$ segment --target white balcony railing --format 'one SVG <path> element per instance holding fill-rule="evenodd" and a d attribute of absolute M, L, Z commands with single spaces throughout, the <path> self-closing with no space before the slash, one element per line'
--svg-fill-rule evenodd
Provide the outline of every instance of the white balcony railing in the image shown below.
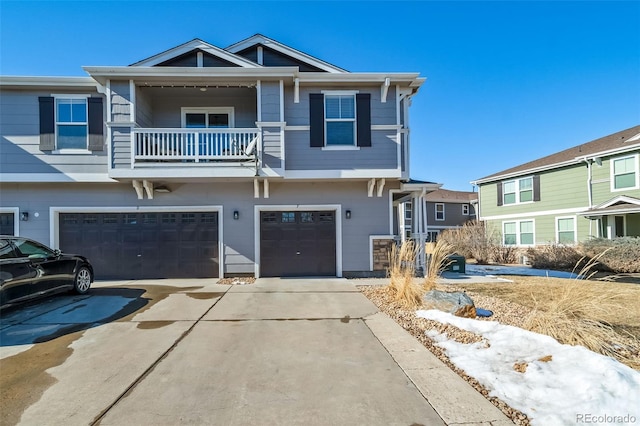
<path fill-rule="evenodd" d="M 187 129 L 135 128 L 132 133 L 132 168 L 138 163 L 157 163 L 176 162 L 189 163 L 212 162 L 242 162 L 256 159 L 261 148 L 259 130 L 250 128 L 206 129 Z"/>

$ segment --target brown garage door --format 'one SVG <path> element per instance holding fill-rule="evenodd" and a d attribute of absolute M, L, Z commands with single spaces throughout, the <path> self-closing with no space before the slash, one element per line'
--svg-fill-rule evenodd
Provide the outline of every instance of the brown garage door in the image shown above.
<path fill-rule="evenodd" d="M 198 278 L 219 277 L 218 224 L 218 212 L 146 212 L 144 213 L 61 213 L 59 230 L 60 249 L 64 252 L 84 255 L 89 258 L 94 268 L 97 279 L 187 278 Z"/>
<path fill-rule="evenodd" d="M 331 211 L 269 211 L 261 213 L 261 244 L 260 248 L 261 258 L 260 270 L 261 276 L 336 276 L 336 235 L 335 212 Z"/>

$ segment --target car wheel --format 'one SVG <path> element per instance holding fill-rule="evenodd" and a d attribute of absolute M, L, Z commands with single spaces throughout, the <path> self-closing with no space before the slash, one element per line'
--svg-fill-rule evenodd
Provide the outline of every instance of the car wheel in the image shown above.
<path fill-rule="evenodd" d="M 91 273 L 88 267 L 83 266 L 78 269 L 76 273 L 74 281 L 74 289 L 78 294 L 82 294 L 86 293 L 89 289 L 91 284 Z"/>

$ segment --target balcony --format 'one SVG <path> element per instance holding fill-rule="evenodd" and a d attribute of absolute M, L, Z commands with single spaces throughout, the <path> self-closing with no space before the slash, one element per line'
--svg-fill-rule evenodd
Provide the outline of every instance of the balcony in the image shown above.
<path fill-rule="evenodd" d="M 231 166 L 235 163 L 242 163 L 255 161 L 257 166 L 261 151 L 261 134 L 258 129 L 246 128 L 191 129 L 185 128 L 161 129 L 157 128 L 134 128 L 131 135 L 131 168 L 148 167 L 159 165 L 166 167 L 168 163 L 175 163 L 170 166 L 181 166 L 190 167 L 202 165 L 208 166 L 223 165 Z"/>

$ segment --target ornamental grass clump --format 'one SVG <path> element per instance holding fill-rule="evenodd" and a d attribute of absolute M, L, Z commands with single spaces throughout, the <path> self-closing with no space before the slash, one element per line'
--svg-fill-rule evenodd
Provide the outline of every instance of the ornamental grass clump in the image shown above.
<path fill-rule="evenodd" d="M 421 299 L 423 294 L 423 290 L 421 286 L 414 281 L 415 276 L 416 260 L 418 253 L 418 248 L 413 241 L 404 241 L 400 245 L 394 244 L 391 249 L 390 258 L 389 275 L 390 279 L 389 290 L 396 301 L 409 308 L 417 308 L 421 303 Z"/>
<path fill-rule="evenodd" d="M 580 345 L 598 353 L 615 358 L 636 368 L 635 361 L 631 359 L 629 355 L 637 354 L 639 347 L 637 339 L 632 339 L 633 343 L 629 344 L 628 335 L 624 341 L 607 320 L 612 311 L 619 309 L 621 298 L 627 297 L 625 293 L 613 288 L 609 291 L 603 291 L 602 287 L 596 287 L 593 282 L 583 280 L 592 276 L 591 270 L 597 267 L 597 258 L 605 254 L 606 251 L 590 260 L 578 273 L 578 278 L 571 280 L 559 287 L 549 287 L 543 297 L 532 296 L 534 300 L 534 310 L 525 319 L 523 327 L 531 331 L 551 336 L 563 344 Z"/>
<path fill-rule="evenodd" d="M 447 257 L 453 254 L 454 246 L 444 240 L 438 240 L 431 251 L 427 256 L 428 260 L 424 283 L 423 286 L 425 291 L 429 291 L 435 289 L 436 285 L 436 280 L 440 277 L 442 273 L 449 265 L 452 261 Z"/>

